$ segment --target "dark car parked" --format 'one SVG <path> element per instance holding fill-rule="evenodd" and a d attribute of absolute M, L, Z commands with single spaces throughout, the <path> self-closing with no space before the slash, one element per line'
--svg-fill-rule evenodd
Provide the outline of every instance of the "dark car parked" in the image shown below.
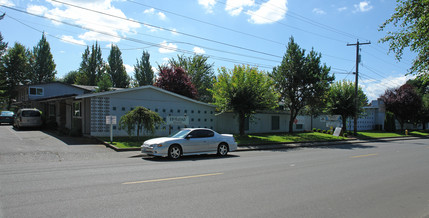
<path fill-rule="evenodd" d="M 2 111 L 0 115 L 0 124 L 3 123 L 13 124 L 14 120 L 14 112 L 10 111 Z"/>

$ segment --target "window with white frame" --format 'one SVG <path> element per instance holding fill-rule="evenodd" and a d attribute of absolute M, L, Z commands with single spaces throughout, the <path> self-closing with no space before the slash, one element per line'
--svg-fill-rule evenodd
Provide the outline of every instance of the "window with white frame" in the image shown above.
<path fill-rule="evenodd" d="M 40 87 L 30 87 L 29 90 L 29 95 L 32 96 L 43 96 L 44 94 L 44 89 Z"/>

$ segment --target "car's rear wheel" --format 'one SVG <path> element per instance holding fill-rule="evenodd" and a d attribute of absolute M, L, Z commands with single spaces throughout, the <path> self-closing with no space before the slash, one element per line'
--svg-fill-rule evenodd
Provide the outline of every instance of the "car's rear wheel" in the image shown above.
<path fill-rule="evenodd" d="M 218 145 L 217 154 L 221 156 L 226 156 L 228 152 L 229 148 L 228 150 L 228 145 L 226 143 L 222 143 Z"/>
<path fill-rule="evenodd" d="M 169 147 L 168 154 L 169 158 L 174 159 L 178 159 L 181 155 L 181 149 L 179 145 L 172 145 Z"/>

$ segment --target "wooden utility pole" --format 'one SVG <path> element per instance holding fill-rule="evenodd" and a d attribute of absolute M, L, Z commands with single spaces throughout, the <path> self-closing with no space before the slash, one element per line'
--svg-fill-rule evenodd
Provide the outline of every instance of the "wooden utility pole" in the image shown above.
<path fill-rule="evenodd" d="M 356 46 L 356 63 L 355 82 L 355 102 L 356 112 L 354 115 L 354 134 L 356 137 L 357 133 L 357 128 L 358 110 L 358 100 L 359 102 L 358 95 L 358 77 L 360 57 L 359 54 L 359 47 L 360 45 L 364 45 L 371 44 L 370 42 L 363 43 L 359 43 L 359 41 L 358 39 L 356 44 L 347 44 L 347 46 Z"/>

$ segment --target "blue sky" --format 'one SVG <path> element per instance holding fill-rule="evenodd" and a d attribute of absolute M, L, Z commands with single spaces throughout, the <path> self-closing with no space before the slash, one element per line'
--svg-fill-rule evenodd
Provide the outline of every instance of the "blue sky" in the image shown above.
<path fill-rule="evenodd" d="M 361 46 L 361 63 L 359 67 L 359 82 L 370 100 L 376 99 L 388 88 L 401 86 L 410 76 L 405 76 L 415 55 L 406 51 L 401 62 L 396 61 L 393 54 L 388 54 L 388 45 L 377 43 L 387 32 L 378 32 L 378 27 L 395 12 L 396 1 L 390 0 L 244 0 L 97 0 L 90 1 L 82 0 L 0 0 L 0 11 L 7 15 L 0 23 L 0 30 L 6 42 L 12 47 L 14 42 L 19 42 L 32 49 L 39 41 L 45 31 L 57 68 L 57 77 L 62 77 L 70 71 L 78 69 L 81 61 L 81 56 L 87 45 L 91 46 L 97 40 L 101 46 L 104 60 L 107 61 L 111 43 L 119 45 L 128 74 L 132 76 L 136 59 L 141 57 L 143 50 L 147 50 L 151 56 L 150 60 L 153 67 L 164 63 L 170 58 L 182 54 L 190 56 L 196 53 L 209 56 L 209 62 L 214 64 L 216 70 L 221 67 L 232 68 L 236 64 L 247 64 L 258 66 L 260 70 L 271 71 L 273 67 L 279 65 L 286 50 L 286 46 L 291 35 L 300 46 L 308 51 L 312 49 L 322 54 L 322 61 L 330 67 L 337 80 L 345 79 L 354 81 L 355 61 L 356 48 L 346 43 L 366 42 L 370 41 L 371 45 Z"/>

